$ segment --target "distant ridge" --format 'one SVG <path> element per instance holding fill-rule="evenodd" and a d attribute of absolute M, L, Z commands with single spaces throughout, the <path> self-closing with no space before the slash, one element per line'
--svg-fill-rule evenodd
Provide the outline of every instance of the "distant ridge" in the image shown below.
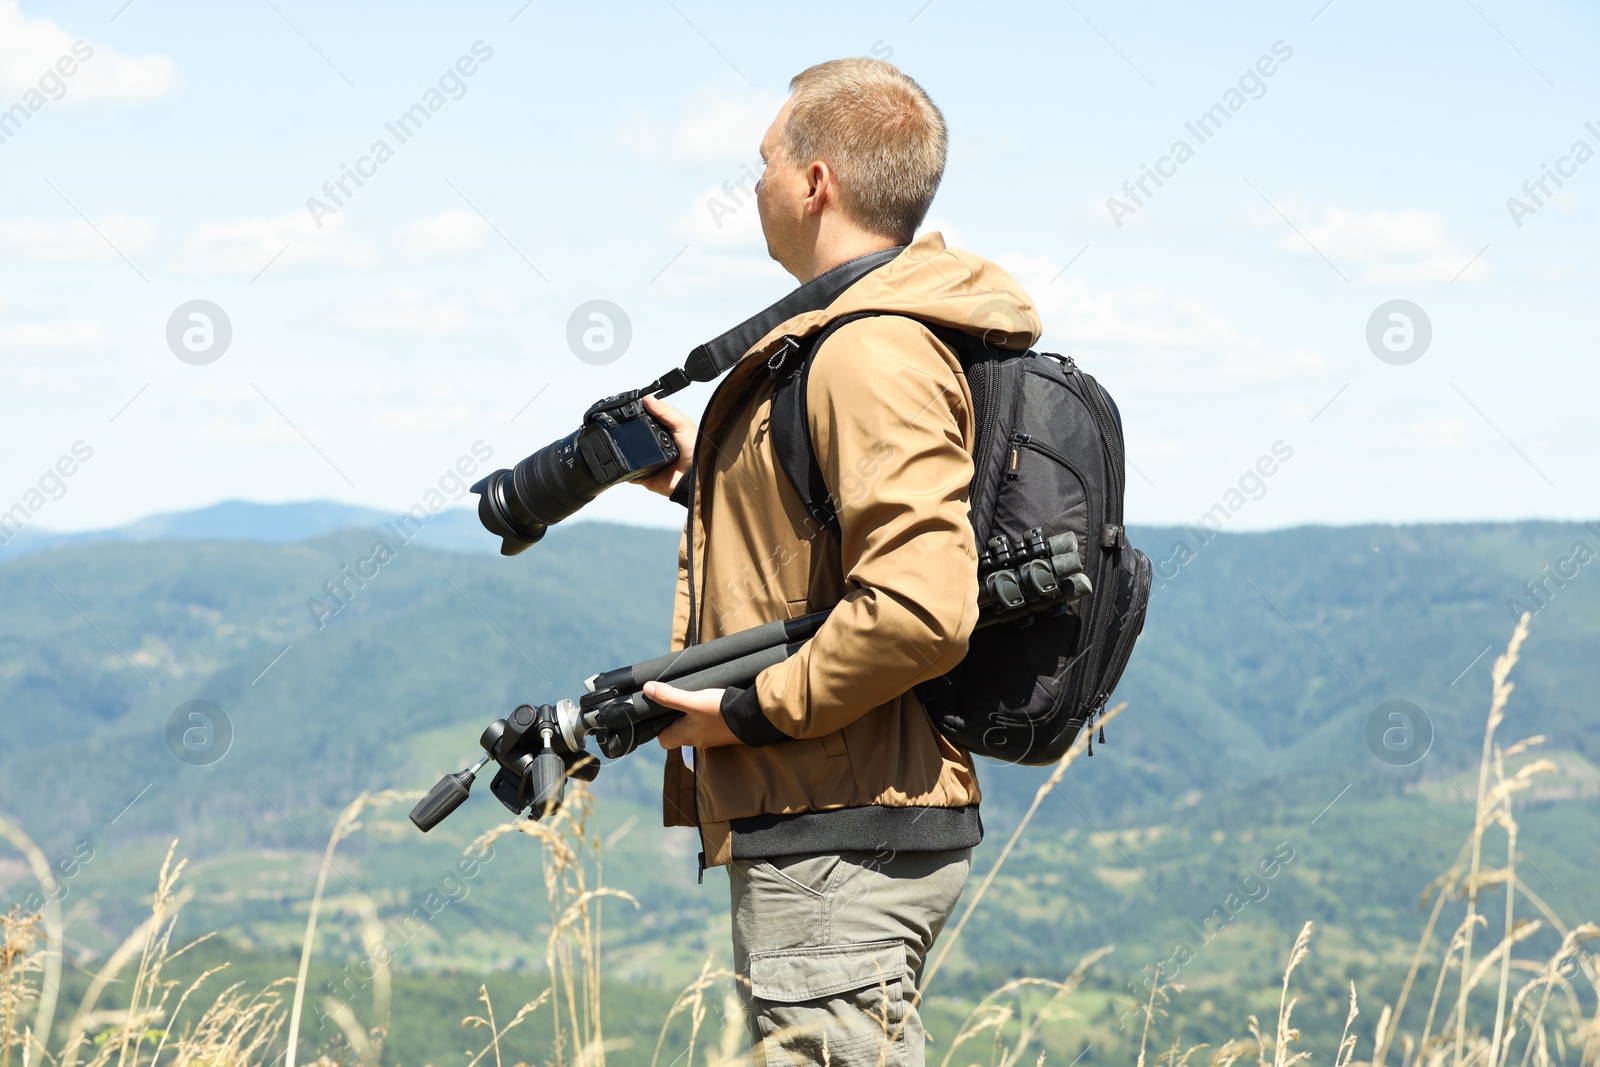
<path fill-rule="evenodd" d="M 264 543 L 295 542 L 349 528 L 377 529 L 399 517 L 395 513 L 329 501 L 309 501 L 278 504 L 233 500 L 194 510 L 155 514 L 116 528 L 65 533 L 26 527 L 8 544 L 0 548 L 0 561 L 69 544 L 104 542 L 231 540 Z M 415 538 L 417 543 L 444 551 L 497 552 L 499 541 L 483 530 L 473 509 L 462 507 L 444 510 L 433 516 Z"/>
<path fill-rule="evenodd" d="M 64 545 L 103 542 L 195 541 L 214 540 L 277 544 L 297 542 L 345 529 L 380 529 L 400 516 L 396 513 L 326 500 L 303 501 L 275 504 L 230 499 L 201 509 L 153 514 L 119 527 L 67 533 L 27 526 L 0 548 L 0 562 Z M 1267 537 L 1284 531 L 1219 530 L 1197 525 L 1133 524 L 1129 529 L 1133 542 L 1151 557 L 1160 583 L 1170 579 L 1220 532 L 1229 535 L 1224 539 Z M 499 541 L 482 529 L 473 507 L 454 507 L 435 514 L 414 541 L 435 550 L 476 553 L 498 551 Z M 1456 528 L 1463 532 L 1518 527 L 1531 531 L 1581 531 L 1578 520 L 1525 520 L 1493 521 L 1473 520 L 1392 524 L 1359 523 L 1347 525 L 1316 523 L 1291 528 L 1308 531 L 1391 530 Z M 1592 522 L 1583 528 L 1600 537 L 1600 528 Z"/>

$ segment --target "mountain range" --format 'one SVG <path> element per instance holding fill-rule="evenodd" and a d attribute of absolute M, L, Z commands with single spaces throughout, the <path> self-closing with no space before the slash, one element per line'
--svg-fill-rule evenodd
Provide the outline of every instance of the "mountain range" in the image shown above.
<path fill-rule="evenodd" d="M 1470 817 L 1492 666 L 1522 610 L 1533 615 L 1502 739 L 1538 734 L 1562 773 L 1535 788 L 1521 846 L 1552 906 L 1582 920 L 1600 871 L 1596 850 L 1570 844 L 1600 836 L 1600 742 L 1592 696 L 1600 687 L 1600 534 L 1592 523 L 1523 522 L 1301 528 L 1249 534 L 1153 526 L 1129 530 L 1158 566 L 1149 619 L 1115 699 L 1129 706 L 1044 802 L 950 970 L 953 991 L 988 989 L 1013 974 L 1058 974 L 1082 952 L 1115 941 L 1119 951 L 1095 972 L 1110 991 L 1170 953 L 1265 858 L 1293 852 L 1276 881 L 1185 974 L 1209 997 L 1192 1018 L 1202 1032 L 1240 1008 L 1234 976 L 1268 983 L 1301 920 L 1322 919 L 1340 975 L 1390 958 L 1414 924 L 1416 895 L 1449 860 Z M 471 760 L 480 728 L 518 704 L 578 695 L 584 676 L 665 650 L 678 536 L 675 531 L 568 521 L 523 556 L 502 559 L 469 510 L 443 512 L 375 567 L 365 564 L 391 515 L 324 502 L 272 506 L 234 502 L 91 534 L 19 536 L 0 564 L 0 812 L 28 829 L 54 858 L 93 851 L 68 900 L 72 942 L 83 960 L 105 951 L 138 922 L 154 869 L 171 838 L 194 860 L 194 929 L 220 929 L 235 953 L 283 954 L 295 949 L 317 860 L 336 813 L 359 792 L 420 788 Z M 695 880 L 693 833 L 659 828 L 658 748 L 606 765 L 593 789 L 609 882 L 633 893 L 641 907 L 608 914 L 608 960 L 617 979 L 664 989 L 694 973 L 707 952 L 726 952 L 725 901 Z M 538 969 L 543 953 L 536 855 L 508 846 L 467 898 L 409 946 L 403 965 L 416 973 Z M 340 849 L 340 893 L 370 895 L 381 915 L 405 914 L 473 836 L 507 819 L 483 784 L 443 826 L 423 838 L 403 820 L 404 805 L 362 819 L 367 829 Z M 984 764 L 985 864 L 1015 825 L 1049 770 Z M 21 900 L 28 884 L 22 864 L 0 858 L 0 904 Z M 359 929 L 330 916 L 328 953 L 359 951 Z M 1329 971 L 1325 1015 L 1337 1027 L 1341 984 Z"/>

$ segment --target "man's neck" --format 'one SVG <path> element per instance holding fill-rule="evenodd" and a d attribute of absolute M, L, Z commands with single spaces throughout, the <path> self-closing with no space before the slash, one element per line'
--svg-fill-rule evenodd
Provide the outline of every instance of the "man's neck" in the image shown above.
<path fill-rule="evenodd" d="M 857 230 L 847 233 L 841 233 L 824 240 L 821 234 L 811 251 L 810 263 L 804 276 L 800 278 L 802 284 L 846 262 L 875 251 L 893 247 L 897 244 L 897 240 L 879 235 Z"/>

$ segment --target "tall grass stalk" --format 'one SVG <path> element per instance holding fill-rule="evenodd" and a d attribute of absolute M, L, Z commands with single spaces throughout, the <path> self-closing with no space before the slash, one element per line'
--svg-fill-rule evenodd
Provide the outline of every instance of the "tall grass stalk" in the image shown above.
<path fill-rule="evenodd" d="M 40 913 L 47 947 L 42 958 L 41 989 L 30 1036 L 33 1054 L 42 1058 L 52 1029 L 59 992 L 62 965 L 63 925 L 59 900 L 58 883 L 47 858 L 30 837 L 11 821 L 0 815 L 0 835 L 22 853 L 44 896 L 44 905 Z M 8 1001 L 7 1026 L 5 1051 L 6 1067 L 9 1067 L 13 1023 Z"/>
<path fill-rule="evenodd" d="M 551 924 L 546 946 L 546 968 L 551 981 L 550 996 L 555 1039 L 551 1050 L 553 1067 L 604 1067 L 606 1052 L 619 1046 L 605 1039 L 601 1007 L 601 958 L 602 904 L 607 897 L 638 905 L 632 894 L 602 886 L 604 842 L 589 829 L 593 798 L 582 781 L 571 779 L 564 805 L 541 820 L 519 819 L 492 829 L 473 841 L 472 849 L 486 849 L 506 833 L 521 833 L 538 842 Z"/>
<path fill-rule="evenodd" d="M 419 798 L 422 793 L 388 790 L 373 794 L 363 792 L 344 808 L 336 819 L 324 852 L 308 913 L 307 923 L 293 995 L 289 1021 L 285 1067 L 295 1067 L 303 1007 L 318 918 L 329 873 L 333 868 L 333 857 L 340 842 L 360 828 L 359 817 L 363 809 L 374 808 Z M 387 990 L 386 966 L 383 989 Z"/>

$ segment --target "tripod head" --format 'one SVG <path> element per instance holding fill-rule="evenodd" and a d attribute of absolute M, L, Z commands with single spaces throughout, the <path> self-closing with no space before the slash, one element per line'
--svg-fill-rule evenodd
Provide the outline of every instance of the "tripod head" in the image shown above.
<path fill-rule="evenodd" d="M 552 705 L 520 705 L 511 714 L 490 724 L 478 739 L 484 755 L 469 768 L 443 776 L 411 813 L 411 820 L 423 833 L 430 830 L 465 802 L 477 773 L 493 759 L 499 766 L 490 790 L 513 815 L 529 810 L 535 819 L 554 812 L 561 804 L 567 778 L 594 779 L 600 767 L 595 755 L 584 747 L 591 736 L 600 752 L 609 759 L 621 758 L 656 737 L 683 714 L 644 697 L 644 684 L 657 679 L 688 690 L 750 685 L 762 670 L 790 656 L 821 624 L 829 613 L 820 612 L 797 619 L 773 622 L 588 678 L 580 701 L 563 699 Z"/>
<path fill-rule="evenodd" d="M 554 812 L 562 803 L 566 781 L 570 776 L 591 782 L 598 773 L 599 763 L 584 748 L 576 707 L 567 699 L 555 705 L 520 705 L 508 717 L 496 720 L 483 731 L 479 742 L 485 753 L 471 768 L 443 776 L 411 813 L 411 820 L 423 833 L 432 829 L 465 801 L 478 771 L 493 759 L 500 765 L 489 787 L 497 799 L 514 814 L 531 809 L 537 818 Z"/>

